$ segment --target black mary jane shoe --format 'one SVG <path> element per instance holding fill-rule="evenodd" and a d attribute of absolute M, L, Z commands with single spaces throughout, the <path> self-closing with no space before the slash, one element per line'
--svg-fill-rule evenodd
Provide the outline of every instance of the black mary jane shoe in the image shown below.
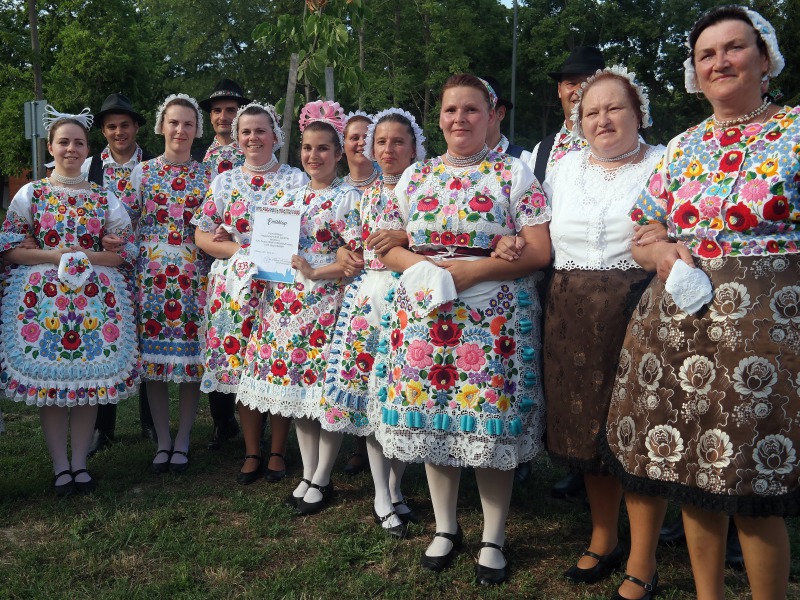
<path fill-rule="evenodd" d="M 408 524 L 401 520 L 400 515 L 393 511 L 382 517 L 378 515 L 377 511 L 373 507 L 373 516 L 376 524 L 379 524 L 384 531 L 390 536 L 399 539 L 404 539 L 408 537 Z M 402 522 L 398 525 L 387 527 L 383 526 L 392 516 L 397 516 Z"/>
<path fill-rule="evenodd" d="M 176 475 L 180 475 L 184 473 L 188 470 L 189 466 L 189 451 L 172 450 L 172 456 L 179 454 L 186 457 L 187 461 L 183 463 L 172 463 L 170 458 L 169 468 L 169 472 Z"/>
<path fill-rule="evenodd" d="M 607 578 L 615 571 L 621 567 L 624 556 L 623 548 L 619 544 L 609 553 L 603 556 L 585 549 L 581 556 L 590 556 L 598 561 L 593 567 L 587 568 L 579 568 L 576 564 L 569 568 L 563 575 L 568 581 L 578 584 L 580 583 L 591 584 Z"/>
<path fill-rule="evenodd" d="M 172 450 L 167 450 L 163 449 L 157 451 L 153 459 L 163 453 L 167 455 L 167 460 L 159 463 L 151 462 L 150 467 L 150 472 L 153 474 L 164 474 L 170 471 L 170 461 L 172 453 Z"/>
<path fill-rule="evenodd" d="M 292 493 L 290 493 L 285 500 L 284 503 L 285 506 L 296 509 L 300 500 L 302 500 L 302 497 L 297 497 Z M 303 478 L 300 482 L 305 482 L 309 487 L 312 483 L 307 479 Z"/>
<path fill-rule="evenodd" d="M 307 502 L 303 499 L 298 499 L 297 504 L 297 511 L 300 515 L 305 516 L 316 514 L 326 507 L 330 502 L 333 496 L 333 483 L 332 479 L 328 484 L 323 486 L 312 483 L 309 484 L 309 488 L 314 488 L 320 491 L 323 497 L 317 502 Z"/>
<path fill-rule="evenodd" d="M 269 456 L 270 458 L 274 456 L 280 457 L 284 464 L 284 468 L 279 470 L 274 470 L 267 467 L 265 470 L 265 480 L 270 483 L 276 483 L 280 481 L 285 478 L 286 474 L 286 470 L 285 466 L 286 464 L 284 454 L 275 452 L 270 452 Z"/>
<path fill-rule="evenodd" d="M 461 549 L 463 540 L 463 532 L 459 524 L 457 530 L 454 534 L 443 532 L 436 532 L 434 537 L 442 537 L 448 540 L 452 543 L 452 547 L 448 553 L 442 556 L 430 556 L 424 553 L 422 554 L 420 563 L 423 568 L 438 573 L 448 568 L 452 563 L 455 553 Z"/>
<path fill-rule="evenodd" d="M 648 583 L 628 574 L 624 575 L 623 579 L 630 581 L 644 588 L 645 594 L 635 599 L 631 599 L 621 595 L 618 591 L 612 596 L 611 600 L 652 600 L 655 596 L 655 591 L 658 584 L 658 573 L 656 572 L 653 577 L 652 581 Z"/>
<path fill-rule="evenodd" d="M 216 422 L 212 433 L 212 437 L 207 444 L 207 448 L 210 450 L 218 450 L 227 441 L 237 436 L 240 432 L 240 428 L 235 417 L 230 417 L 229 419 L 217 423 Z"/>
<path fill-rule="evenodd" d="M 258 461 L 258 465 L 255 470 L 247 472 L 241 471 L 237 474 L 236 481 L 242 485 L 248 485 L 253 483 L 261 477 L 263 459 L 261 455 L 248 454 L 245 458 L 245 462 L 249 459 L 254 459 Z"/>
<path fill-rule="evenodd" d="M 408 510 L 407 512 L 399 512 L 395 511 L 398 517 L 402 521 L 406 524 L 411 523 L 419 523 L 421 519 L 415 511 L 408 506 L 407 500 L 404 498 L 399 501 L 392 503 L 393 507 L 397 508 L 401 506 L 405 506 Z"/>
<path fill-rule="evenodd" d="M 57 497 L 67 497 L 76 493 L 76 489 L 71 470 L 67 469 L 56 474 L 53 481 L 54 491 Z M 66 483 L 60 484 L 55 483 L 59 478 L 68 474 L 70 478 Z"/>
<path fill-rule="evenodd" d="M 482 541 L 479 548 L 492 548 L 500 551 L 506 562 L 504 566 L 500 568 L 494 568 L 485 566 L 476 561 L 475 567 L 476 583 L 486 586 L 499 585 L 506 581 L 508 574 L 508 559 L 505 554 L 504 547 L 494 543 Z"/>
<path fill-rule="evenodd" d="M 76 478 L 79 475 L 85 473 L 89 475 L 88 469 L 83 468 L 72 472 L 73 479 L 76 490 L 81 493 L 91 493 L 95 491 L 97 487 L 97 483 L 95 479 L 90 476 L 89 481 L 83 482 L 78 481 Z"/>

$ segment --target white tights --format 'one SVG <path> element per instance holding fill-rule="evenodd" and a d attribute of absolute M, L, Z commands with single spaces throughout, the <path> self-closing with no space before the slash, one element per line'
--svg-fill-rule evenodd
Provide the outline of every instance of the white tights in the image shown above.
<path fill-rule="evenodd" d="M 303 465 L 303 478 L 319 486 L 324 486 L 330 483 L 331 475 L 344 435 L 340 433 L 332 432 L 323 429 L 318 421 L 306 418 L 297 418 L 294 422 Z M 311 488 L 303 481 L 292 491 L 295 498 L 303 498 L 306 502 L 313 503 L 319 502 L 322 498 L 321 492 L 315 488 Z"/>
<path fill-rule="evenodd" d="M 86 468 L 87 457 L 92 438 L 97 412 L 97 405 L 83 405 L 70 408 L 53 406 L 40 407 L 40 419 L 47 447 L 53 463 L 54 474 L 67 470 L 75 471 Z M 88 482 L 90 478 L 88 474 L 84 473 L 77 476 L 77 480 L 81 482 Z M 71 442 L 72 455 L 71 462 L 68 458 L 68 435 Z M 55 484 L 64 484 L 69 480 L 64 476 Z"/>
<path fill-rule="evenodd" d="M 392 503 L 403 501 L 401 488 L 402 477 L 408 463 L 394 459 L 390 459 L 384 456 L 382 447 L 374 436 L 368 436 L 367 441 L 367 448 L 370 466 L 375 488 L 374 508 L 377 514 L 382 517 L 396 510 Z M 396 515 L 381 524 L 387 528 L 397 526 L 403 521 Z M 408 512 L 407 508 L 402 512 Z"/>

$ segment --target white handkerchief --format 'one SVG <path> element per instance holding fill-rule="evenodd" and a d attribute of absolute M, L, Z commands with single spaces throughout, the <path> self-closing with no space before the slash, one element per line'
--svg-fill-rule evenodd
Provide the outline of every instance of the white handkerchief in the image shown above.
<path fill-rule="evenodd" d="M 677 260 L 674 264 L 665 285 L 665 290 L 671 294 L 676 305 L 687 314 L 694 315 L 704 305 L 711 301 L 713 297 L 713 291 L 711 283 L 708 277 L 701 269 L 691 267 L 682 260 Z"/>
<path fill-rule="evenodd" d="M 86 254 L 81 251 L 71 253 L 63 254 L 60 260 L 58 272 L 58 277 L 60 281 L 75 290 L 83 286 L 93 271 L 92 266 Z"/>
<path fill-rule="evenodd" d="M 445 269 L 437 266 L 429 261 L 425 260 L 417 263 L 402 273 L 397 291 L 399 306 L 408 306 L 417 318 L 422 318 L 440 306 L 457 298 L 457 293 L 451 274 Z"/>

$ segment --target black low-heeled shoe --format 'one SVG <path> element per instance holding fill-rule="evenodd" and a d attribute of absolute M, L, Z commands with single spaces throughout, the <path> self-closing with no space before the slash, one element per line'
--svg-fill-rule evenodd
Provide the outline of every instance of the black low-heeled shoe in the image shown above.
<path fill-rule="evenodd" d="M 369 464 L 368 459 L 365 455 L 360 452 L 354 452 L 348 460 L 348 462 L 343 469 L 343 472 L 347 475 L 354 476 L 359 474 L 368 468 Z M 354 463 L 354 459 L 358 459 L 358 461 Z"/>
<path fill-rule="evenodd" d="M 285 506 L 297 509 L 298 503 L 302 498 L 297 497 L 291 492 L 288 497 L 285 499 L 284 504 Z M 300 482 L 305 482 L 309 487 L 312 483 L 307 479 L 303 478 Z"/>
<path fill-rule="evenodd" d="M 569 568 L 563 575 L 567 580 L 573 583 L 578 583 L 591 584 L 602 580 L 608 577 L 615 571 L 621 567 L 624 557 L 624 552 L 622 547 L 618 544 L 609 554 L 604 555 L 600 555 L 588 550 L 583 551 L 582 556 L 588 556 L 594 558 L 598 561 L 593 567 L 587 568 L 579 568 L 576 564 Z"/>
<path fill-rule="evenodd" d="M 172 450 L 172 455 L 179 454 L 186 457 L 187 461 L 183 463 L 172 463 L 170 458 L 169 470 L 172 474 L 179 475 L 184 473 L 188 470 L 189 466 L 189 451 Z"/>
<path fill-rule="evenodd" d="M 170 461 L 172 453 L 172 450 L 167 450 L 163 449 L 157 451 L 154 457 L 154 461 L 157 456 L 163 453 L 167 455 L 167 460 L 159 463 L 151 462 L 150 467 L 150 472 L 153 474 L 163 474 L 167 473 L 170 469 Z"/>
<path fill-rule="evenodd" d="M 248 472 L 241 471 L 237 474 L 236 481 L 242 485 L 248 485 L 253 483 L 261 477 L 263 459 L 261 455 L 248 454 L 245 458 L 245 462 L 249 459 L 255 459 L 258 461 L 258 465 L 255 470 Z"/>
<path fill-rule="evenodd" d="M 400 519 L 405 523 L 419 523 L 421 519 L 415 511 L 408 505 L 407 500 L 404 498 L 397 502 L 393 502 L 392 504 L 395 509 L 400 506 L 404 506 L 408 508 L 408 512 L 399 512 L 395 511 Z"/>
<path fill-rule="evenodd" d="M 507 580 L 509 561 L 505 554 L 504 547 L 494 543 L 482 541 L 479 548 L 492 548 L 500 551 L 505 560 L 505 565 L 500 568 L 487 567 L 477 562 L 475 566 L 476 583 L 486 586 L 497 585 L 501 584 Z"/>
<path fill-rule="evenodd" d="M 309 484 L 309 488 L 314 488 L 320 491 L 323 497 L 317 502 L 307 502 L 303 499 L 298 499 L 297 504 L 297 512 L 303 516 L 313 515 L 319 512 L 329 504 L 333 496 L 334 489 L 332 479 L 328 484 L 323 486 L 312 483 Z"/>
<path fill-rule="evenodd" d="M 62 497 L 67 497 L 75 494 L 76 490 L 74 479 L 71 470 L 67 469 L 56 474 L 53 481 L 55 496 Z M 68 474 L 70 478 L 66 483 L 60 484 L 55 483 L 59 478 Z"/>
<path fill-rule="evenodd" d="M 434 537 L 442 537 L 448 540 L 452 543 L 452 547 L 448 553 L 442 556 L 429 556 L 423 552 L 420 563 L 423 568 L 438 573 L 448 568 L 452 563 L 455 553 L 461 549 L 463 540 L 463 532 L 459 524 L 457 530 L 454 534 L 443 532 L 436 532 Z"/>
<path fill-rule="evenodd" d="M 284 455 L 282 453 L 270 452 L 269 456 L 270 458 L 274 456 L 280 457 L 284 463 L 284 468 L 279 470 L 274 470 L 267 467 L 265 470 L 265 480 L 270 483 L 276 483 L 282 480 L 286 475 L 286 470 L 285 466 L 286 464 Z"/>
<path fill-rule="evenodd" d="M 373 514 L 375 523 L 380 525 L 383 530 L 390 536 L 400 539 L 405 539 L 408 535 L 408 526 L 406 522 L 402 521 L 399 514 L 393 511 L 382 517 L 378 515 L 377 511 L 373 507 Z M 388 527 L 384 527 L 384 525 L 392 516 L 397 516 L 402 522 L 398 525 Z"/>
<path fill-rule="evenodd" d="M 72 472 L 73 479 L 76 490 L 81 493 L 91 493 L 95 491 L 97 487 L 97 483 L 95 479 L 91 477 L 87 469 L 83 468 Z M 85 473 L 90 476 L 89 481 L 85 482 L 77 481 L 76 476 Z"/>
<path fill-rule="evenodd" d="M 634 599 L 627 598 L 621 595 L 618 591 L 612 596 L 611 600 L 652 600 L 655 596 L 655 591 L 658 584 L 658 573 L 656 572 L 653 577 L 652 581 L 648 583 L 628 574 L 624 575 L 623 580 L 628 580 L 644 588 L 646 593 L 641 597 Z"/>

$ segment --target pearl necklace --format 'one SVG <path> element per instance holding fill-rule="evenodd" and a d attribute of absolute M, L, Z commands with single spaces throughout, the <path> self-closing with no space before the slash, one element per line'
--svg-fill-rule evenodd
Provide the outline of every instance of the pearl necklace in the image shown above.
<path fill-rule="evenodd" d="M 608 158 L 596 155 L 593 151 L 590 151 L 592 158 L 597 161 L 603 163 L 608 163 L 621 161 L 636 155 L 639 153 L 641 146 L 641 142 L 637 142 L 636 148 L 626 153 L 613 157 Z"/>
<path fill-rule="evenodd" d="M 771 102 L 769 97 L 765 97 L 761 105 L 752 111 L 740 117 L 727 120 L 720 120 L 714 114 L 713 120 L 716 127 L 721 128 L 728 128 L 737 125 L 744 124 L 767 111 Z"/>
<path fill-rule="evenodd" d="M 188 166 L 192 159 L 190 159 L 184 162 L 179 162 L 169 161 L 163 153 L 160 158 L 161 158 L 162 162 L 171 167 L 181 167 Z"/>
<path fill-rule="evenodd" d="M 448 149 L 445 155 L 448 162 L 455 167 L 467 167 L 476 165 L 481 163 L 488 154 L 489 150 L 487 145 L 484 145 L 480 151 L 472 155 L 464 157 L 458 157 L 451 154 Z"/>
<path fill-rule="evenodd" d="M 378 175 L 378 170 L 373 168 L 373 172 L 366 178 L 362 180 L 354 180 L 349 174 L 345 176 L 344 181 L 348 184 L 354 187 L 365 187 L 371 184 L 377 179 Z"/>
<path fill-rule="evenodd" d="M 274 167 L 277 162 L 277 158 L 273 155 L 268 163 L 261 165 L 256 166 L 249 163 L 250 162 L 245 161 L 244 166 L 247 170 L 257 173 L 265 173 Z"/>
<path fill-rule="evenodd" d="M 398 182 L 401 176 L 402 175 L 395 175 L 383 174 L 383 183 L 386 185 L 395 186 Z"/>
<path fill-rule="evenodd" d="M 56 182 L 65 185 L 77 185 L 83 183 L 86 179 L 86 175 L 82 173 L 75 177 L 69 177 L 63 176 L 55 172 L 51 172 L 50 178 Z"/>
<path fill-rule="evenodd" d="M 339 186 L 343 183 L 343 179 L 337 176 L 327 187 L 320 189 L 313 189 L 310 181 L 306 186 L 306 195 L 309 193 L 313 193 L 318 196 L 326 193 Z"/>

